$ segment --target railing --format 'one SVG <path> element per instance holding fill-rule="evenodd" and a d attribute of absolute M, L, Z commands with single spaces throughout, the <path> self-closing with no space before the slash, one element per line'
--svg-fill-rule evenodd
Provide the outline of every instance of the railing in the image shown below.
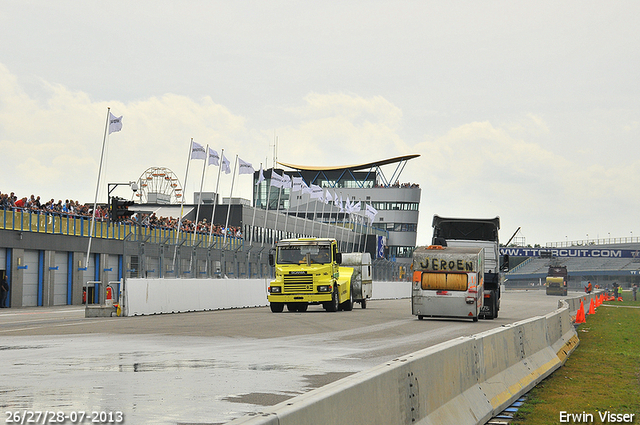
<path fill-rule="evenodd" d="M 587 239 L 575 241 L 553 242 L 547 242 L 545 248 L 557 247 L 578 247 L 582 246 L 603 245 L 617 244 L 630 243 L 640 243 L 640 237 L 628 236 L 630 237 L 623 237 Z"/>
<path fill-rule="evenodd" d="M 38 211 L 33 212 L 21 210 L 0 210 L 0 229 L 7 230 L 85 237 L 89 237 L 91 229 L 91 218 L 61 213 L 49 213 Z M 96 220 L 93 233 L 93 238 L 139 241 L 146 241 L 159 244 L 175 244 L 177 233 L 175 229 L 152 228 L 134 224 L 120 223 L 109 223 L 105 221 Z M 224 236 L 203 234 L 180 232 L 180 238 L 179 243 L 188 246 L 197 246 L 223 248 Z M 236 250 L 244 245 L 242 238 L 234 237 L 227 237 L 225 249 Z"/>

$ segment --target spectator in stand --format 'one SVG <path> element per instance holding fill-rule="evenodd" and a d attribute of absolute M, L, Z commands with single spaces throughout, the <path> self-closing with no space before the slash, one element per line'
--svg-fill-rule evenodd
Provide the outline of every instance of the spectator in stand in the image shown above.
<path fill-rule="evenodd" d="M 27 204 L 27 199 L 28 198 L 24 197 L 14 203 L 14 206 L 21 209 L 26 208 Z"/>

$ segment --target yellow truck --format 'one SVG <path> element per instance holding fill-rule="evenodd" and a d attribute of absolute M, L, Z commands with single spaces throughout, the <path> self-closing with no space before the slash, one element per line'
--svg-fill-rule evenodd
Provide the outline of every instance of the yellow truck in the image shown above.
<path fill-rule="evenodd" d="M 548 270 L 548 274 L 546 278 L 546 295 L 554 295 L 567 296 L 568 288 L 567 289 L 568 274 L 566 266 L 550 266 Z"/>
<path fill-rule="evenodd" d="M 334 312 L 339 310 L 352 311 L 354 302 L 351 282 L 354 269 L 349 267 L 341 267 L 342 255 L 338 250 L 336 239 L 322 238 L 283 239 L 277 243 L 275 249 L 269 253 L 269 264 L 275 268 L 275 278 L 268 287 L 268 300 L 272 312 L 278 313 L 283 311 L 286 305 L 288 311 L 301 312 L 306 311 L 309 305 L 322 305 L 326 311 Z"/>
<path fill-rule="evenodd" d="M 477 322 L 485 300 L 484 293 L 484 252 L 483 247 L 445 247 L 437 245 L 426 247 L 419 247 L 414 250 L 412 267 L 414 271 L 412 282 L 412 314 L 418 316 L 419 321 L 426 317 L 438 317 L 467 318 Z"/>

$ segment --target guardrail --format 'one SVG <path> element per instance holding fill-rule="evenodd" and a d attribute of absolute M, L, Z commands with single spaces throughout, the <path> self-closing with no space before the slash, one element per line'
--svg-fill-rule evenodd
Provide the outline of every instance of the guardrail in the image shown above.
<path fill-rule="evenodd" d="M 469 337 L 461 337 L 396 359 L 371 369 L 350 376 L 258 412 L 230 421 L 231 425 L 309 425 L 322 424 L 367 425 L 371 424 L 402 425 L 410 423 L 433 424 L 484 424 L 562 365 L 579 343 L 571 318 L 572 306 L 595 295 L 591 294 L 575 302 L 559 301 L 559 309 L 543 317 L 536 317 Z"/>
<path fill-rule="evenodd" d="M 91 217 L 76 216 L 62 213 L 51 213 L 39 211 L 5 210 L 0 209 L 0 229 L 72 236 L 89 237 L 91 226 Z M 153 243 L 173 244 L 176 240 L 176 229 L 153 228 L 127 223 L 112 223 L 96 220 L 92 237 L 106 239 L 142 241 Z M 222 247 L 224 236 L 217 235 L 197 234 L 181 232 L 178 243 L 188 246 L 211 246 Z M 242 238 L 234 237 L 227 237 L 228 249 L 236 250 L 243 246 L 244 242 Z"/>

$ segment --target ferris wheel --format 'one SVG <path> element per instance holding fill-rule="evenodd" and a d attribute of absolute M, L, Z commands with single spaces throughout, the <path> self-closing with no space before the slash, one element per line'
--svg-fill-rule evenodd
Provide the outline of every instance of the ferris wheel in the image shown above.
<path fill-rule="evenodd" d="M 140 177 L 138 181 L 139 190 L 135 195 L 138 202 L 143 203 L 175 204 L 181 201 L 183 194 L 181 185 L 177 177 L 170 169 L 163 167 L 150 167 Z"/>

